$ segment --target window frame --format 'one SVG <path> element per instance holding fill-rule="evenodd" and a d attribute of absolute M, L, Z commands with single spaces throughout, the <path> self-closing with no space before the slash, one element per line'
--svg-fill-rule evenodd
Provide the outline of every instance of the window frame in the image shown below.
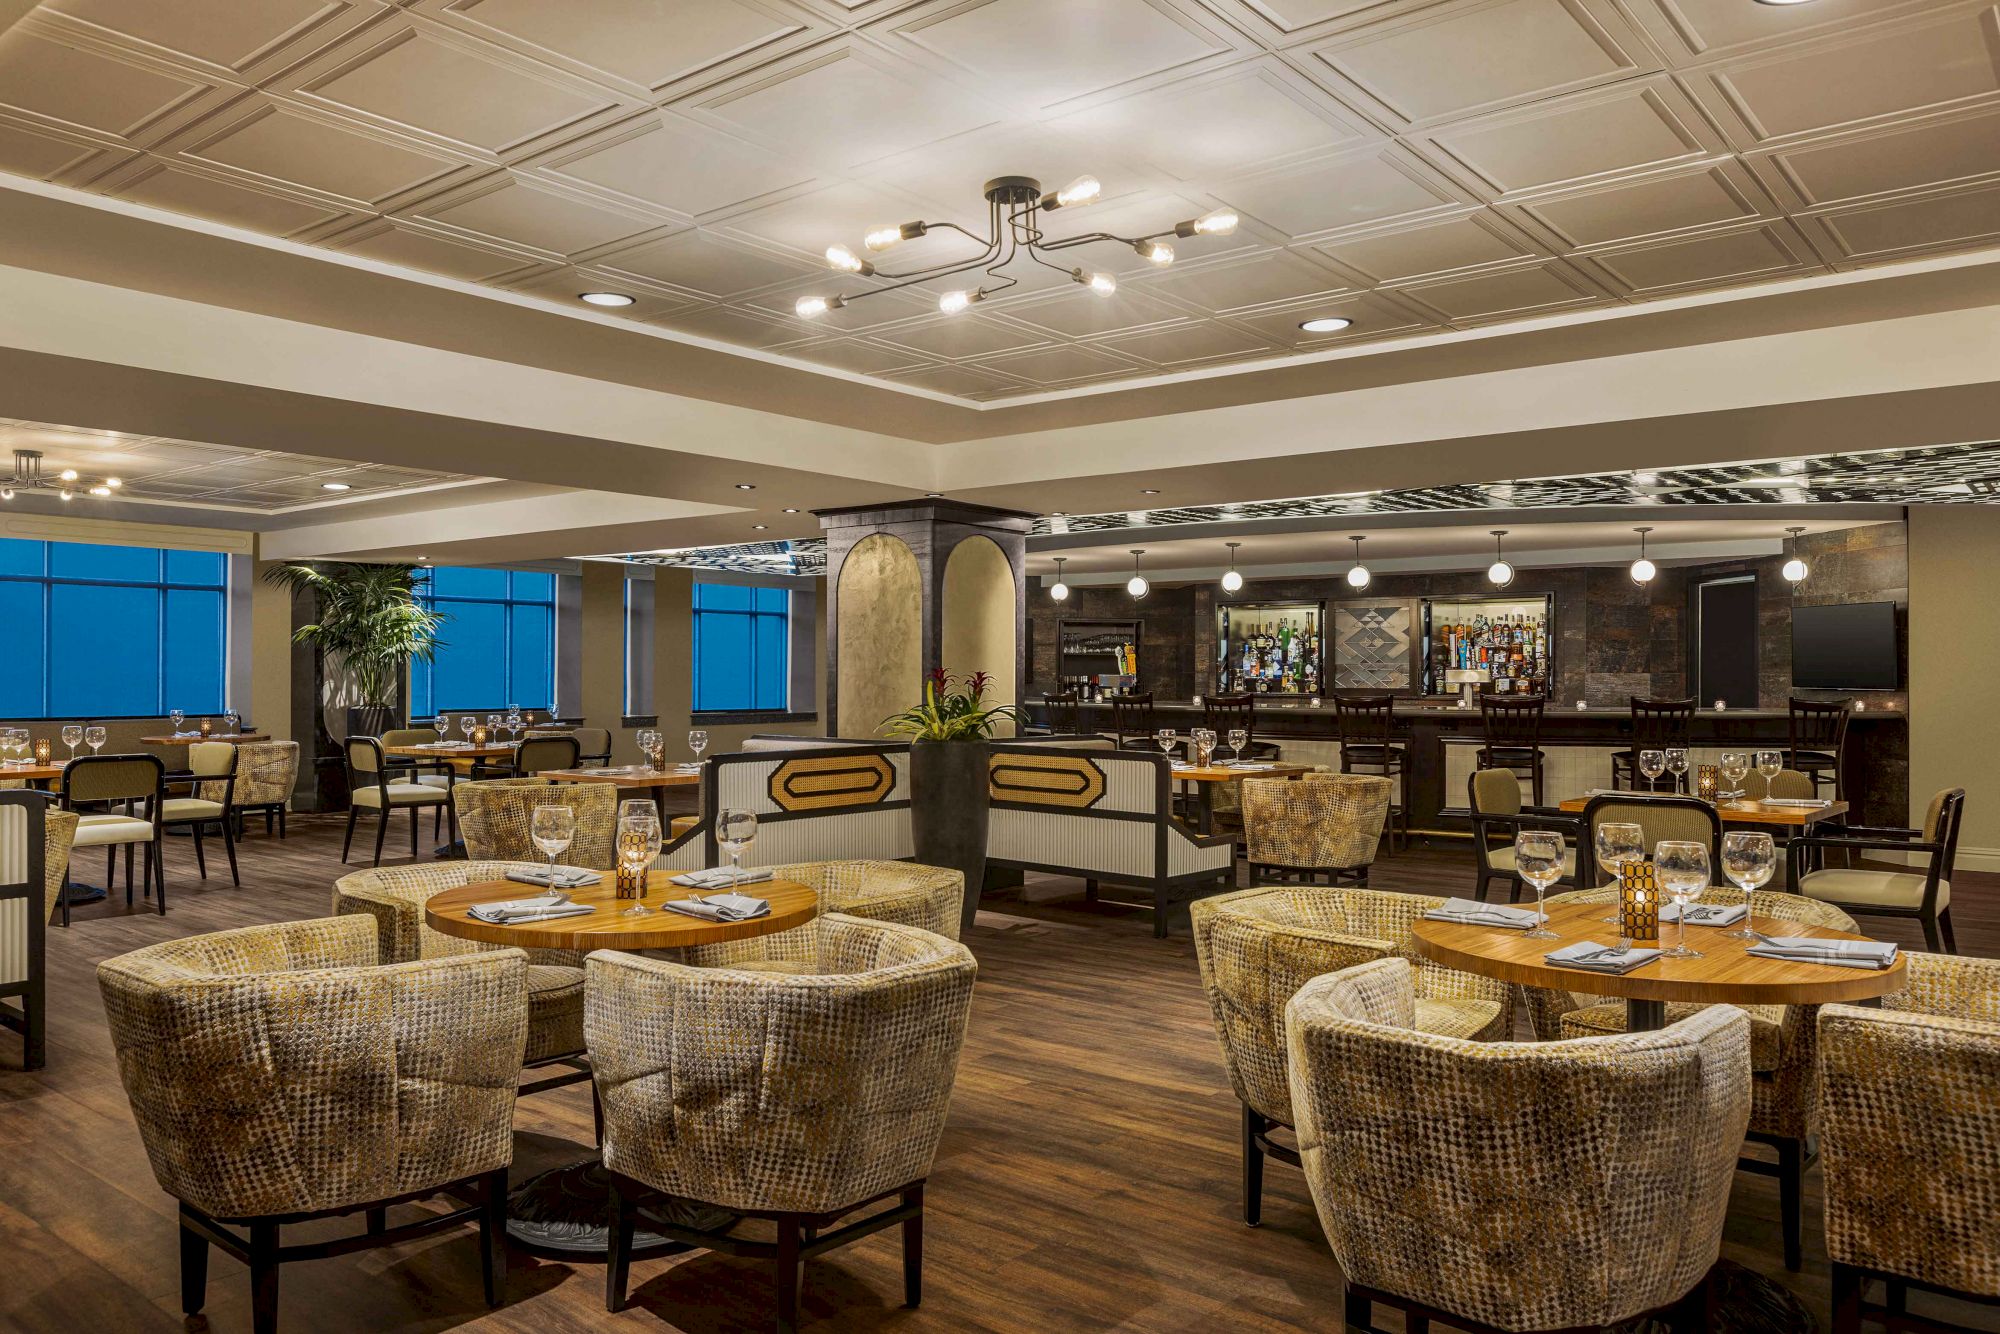
<path fill-rule="evenodd" d="M 418 604 L 447 619 L 438 632 L 440 639 L 449 645 L 451 611 L 439 609 L 439 602 L 497 606 L 502 608 L 502 632 L 500 650 L 504 696 L 515 696 L 515 621 L 513 610 L 516 606 L 537 607 L 547 612 L 546 646 L 548 670 L 548 699 L 544 702 L 526 702 L 508 698 L 496 703 L 449 706 L 442 711 L 452 714 L 486 714 L 505 711 L 514 702 L 525 708 L 555 714 L 558 694 L 557 627 L 559 597 L 557 577 L 544 571 L 467 567 L 426 567 L 416 581 L 415 596 Z M 506 594 L 500 597 L 435 593 L 435 577 L 439 570 L 460 568 L 505 574 Z M 411 718 L 432 718 L 441 710 L 437 700 L 436 657 L 428 663 L 411 663 L 408 689 Z M 522 574 L 549 580 L 549 593 L 546 599 L 515 596 L 515 579 Z M 418 709 L 418 670 L 429 672 L 427 708 Z"/>
<path fill-rule="evenodd" d="M 743 721 L 773 721 L 799 717 L 792 707 L 792 677 L 794 600 L 792 590 L 786 585 L 695 580 L 690 585 L 689 702 L 691 719 L 704 722 Z M 738 708 L 702 707 L 701 643 L 704 617 L 747 620 L 752 697 L 750 706 Z M 777 704 L 761 704 L 755 695 L 759 679 L 760 621 L 775 621 L 782 628 L 780 684 L 783 699 Z M 702 607 L 700 589 L 707 588 L 742 588 L 749 592 L 751 605 L 746 609 Z M 757 595 L 768 590 L 784 597 L 783 611 L 759 608 Z"/>

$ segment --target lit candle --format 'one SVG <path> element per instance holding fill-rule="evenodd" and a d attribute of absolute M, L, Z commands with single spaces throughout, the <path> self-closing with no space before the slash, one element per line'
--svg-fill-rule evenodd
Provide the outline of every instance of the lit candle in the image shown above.
<path fill-rule="evenodd" d="M 213 723 L 211 719 L 204 718 L 200 721 L 199 728 L 199 735 L 205 739 L 211 736 Z"/>
<path fill-rule="evenodd" d="M 1718 766 L 1704 763 L 1697 768 L 1697 795 L 1702 800 L 1712 802 L 1716 799 L 1718 788 Z"/>
<path fill-rule="evenodd" d="M 1654 946 L 1658 944 L 1660 894 L 1654 866 L 1650 862 L 1632 861 L 1621 864 L 1619 912 L 1621 938 L 1628 945 Z"/>
<path fill-rule="evenodd" d="M 51 752 L 51 743 L 46 737 L 35 740 L 34 747 L 34 752 L 37 764 L 44 765 L 49 763 Z"/>
<path fill-rule="evenodd" d="M 482 725 L 474 728 L 471 734 L 473 746 L 483 746 L 487 745 L 488 735 L 487 728 Z"/>

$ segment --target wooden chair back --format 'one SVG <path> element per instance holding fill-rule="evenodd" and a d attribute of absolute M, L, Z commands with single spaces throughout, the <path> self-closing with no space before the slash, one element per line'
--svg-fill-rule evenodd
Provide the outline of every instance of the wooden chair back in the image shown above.
<path fill-rule="evenodd" d="M 1064 735 L 1080 733 L 1080 698 L 1075 692 L 1046 695 L 1044 704 L 1047 726 L 1050 733 Z"/>
<path fill-rule="evenodd" d="M 1157 727 L 1155 720 L 1154 695 L 1151 691 L 1110 697 L 1113 731 L 1121 747 L 1130 739 L 1137 739 L 1150 744 Z"/>
<path fill-rule="evenodd" d="M 1204 702 L 1202 726 L 1214 732 L 1225 744 L 1229 732 L 1236 729 L 1245 730 L 1252 745 L 1255 741 L 1255 695 L 1245 694 L 1207 696 Z"/>
<path fill-rule="evenodd" d="M 1546 702 L 1542 696 L 1500 696 L 1481 693 L 1479 700 L 1487 749 L 1530 750 L 1537 748 Z"/>
<path fill-rule="evenodd" d="M 1343 748 L 1353 747 L 1383 749 L 1394 742 L 1393 694 L 1335 697 L 1334 704 L 1338 739 Z"/>
<path fill-rule="evenodd" d="M 1649 749 L 1686 748 L 1690 745 L 1691 724 L 1696 702 L 1691 698 L 1682 700 L 1645 698 L 1629 697 L 1634 751 Z"/>
<path fill-rule="evenodd" d="M 1851 701 L 1844 700 L 1827 702 L 1806 700 L 1794 697 L 1789 700 L 1790 728 L 1790 757 L 1795 769 L 1799 752 L 1805 751 L 1839 755 L 1851 714 Z"/>

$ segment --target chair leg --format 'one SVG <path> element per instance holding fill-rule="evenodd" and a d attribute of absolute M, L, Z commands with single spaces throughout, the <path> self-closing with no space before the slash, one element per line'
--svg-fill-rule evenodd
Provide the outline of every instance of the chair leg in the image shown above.
<path fill-rule="evenodd" d="M 183 1209 L 179 1232 L 181 1297 L 184 1314 L 191 1316 L 200 1314 L 205 1304 L 209 1248 L 209 1243 L 205 1237 L 191 1227 Z"/>
<path fill-rule="evenodd" d="M 410 827 L 411 856 L 414 861 L 419 857 L 420 819 L 420 810 L 413 805 L 410 809 Z"/>
<path fill-rule="evenodd" d="M 148 850 L 148 855 L 151 860 L 156 891 L 155 898 L 157 912 L 163 917 L 167 910 L 167 890 L 164 866 L 163 842 L 159 837 L 156 829 L 155 837 Z"/>
<path fill-rule="evenodd" d="M 118 846 L 114 844 L 107 847 L 108 861 L 105 886 L 107 899 L 116 886 L 116 878 L 118 862 Z M 130 899 L 128 890 L 128 907 Z"/>
<path fill-rule="evenodd" d="M 489 1308 L 498 1307 L 503 1300 L 507 1274 L 506 1233 L 507 1169 L 503 1168 L 485 1175 L 481 1200 L 480 1237 L 484 1294 Z"/>
<path fill-rule="evenodd" d="M 1948 907 L 1938 913 L 1937 920 L 1942 933 L 1945 952 L 1955 955 L 1959 952 Z"/>
<path fill-rule="evenodd" d="M 1086 879 L 1085 886 L 1085 903 L 1092 903 L 1097 902 L 1099 898 L 1099 885 L 1095 879 Z"/>
<path fill-rule="evenodd" d="M 1860 1334 L 1862 1327 L 1861 1307 L 1865 1282 L 1858 1269 L 1835 1261 L 1831 1274 L 1832 1304 L 1831 1334 Z"/>
<path fill-rule="evenodd" d="M 253 1334 L 277 1334 L 279 1289 L 278 1224 L 266 1222 L 252 1222 L 250 1229 L 250 1265 L 252 1286 Z"/>
<path fill-rule="evenodd" d="M 798 1324 L 800 1277 L 800 1222 L 795 1216 L 777 1219 L 776 1289 L 777 1309 L 776 1328 L 779 1334 L 795 1334 Z"/>
<path fill-rule="evenodd" d="M 206 870 L 203 833 L 201 822 L 197 821 L 191 827 L 191 834 L 197 859 L 199 879 L 206 881 Z"/>
<path fill-rule="evenodd" d="M 276 810 L 278 837 L 282 840 L 287 837 L 287 823 L 286 818 L 287 812 L 285 807 L 281 805 Z"/>
<path fill-rule="evenodd" d="M 379 868 L 391 811 L 384 805 L 378 812 L 378 828 L 375 843 L 373 865 Z"/>
<path fill-rule="evenodd" d="M 1168 935 L 1168 897 L 1164 887 L 1156 887 L 1154 891 L 1154 911 L 1153 934 L 1156 939 L 1165 939 Z"/>
<path fill-rule="evenodd" d="M 1925 938 L 1928 950 L 1933 953 L 1943 953 L 1938 918 L 1931 916 L 1920 917 L 1920 922 Z"/>
<path fill-rule="evenodd" d="M 606 1267 L 606 1311 L 612 1313 L 620 1312 L 626 1308 L 632 1240 L 635 1219 L 633 1202 L 614 1179 L 611 1184 L 609 1195 Z"/>
<path fill-rule="evenodd" d="M 920 1305 L 923 1256 L 923 1187 L 919 1185 L 903 1191 L 901 1200 L 906 1207 L 914 1206 L 917 1211 L 915 1215 L 902 1223 L 903 1268 L 906 1307 L 915 1308 Z"/>
<path fill-rule="evenodd" d="M 131 900 L 134 872 L 135 850 L 133 844 L 128 843 L 123 845 L 125 857 L 125 877 L 129 904 Z M 148 897 L 150 897 L 150 876 L 144 881 Z"/>
<path fill-rule="evenodd" d="M 350 805 L 347 816 L 346 829 L 341 860 L 343 864 L 347 863 L 358 812 L 356 807 Z"/>
<path fill-rule="evenodd" d="M 1781 1203 L 1781 1220 L 1785 1265 L 1788 1270 L 1796 1272 L 1802 1268 L 1802 1206 L 1803 1142 L 1796 1139 L 1781 1139 L 1776 1142 Z"/>
<path fill-rule="evenodd" d="M 1344 1321 L 1348 1334 L 1372 1334 L 1372 1303 L 1369 1298 L 1349 1287 L 1344 1296 Z"/>
<path fill-rule="evenodd" d="M 1263 1180 L 1264 1155 L 1256 1137 L 1265 1127 L 1265 1119 L 1247 1104 L 1243 1104 L 1241 1127 L 1243 1208 L 1244 1222 L 1249 1226 L 1258 1226 L 1261 1222 L 1261 1196 Z"/>
<path fill-rule="evenodd" d="M 240 888 L 240 878 L 236 852 L 236 839 L 230 828 L 227 820 L 221 822 L 223 839 L 233 886 Z"/>

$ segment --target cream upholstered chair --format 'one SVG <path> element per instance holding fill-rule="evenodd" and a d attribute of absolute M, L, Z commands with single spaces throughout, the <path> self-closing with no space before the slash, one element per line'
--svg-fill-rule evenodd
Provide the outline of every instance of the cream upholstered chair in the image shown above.
<path fill-rule="evenodd" d="M 398 1242 L 476 1218 L 480 1225 L 487 1301 L 497 1305 L 504 1280 L 504 1218 L 514 1087 L 526 1030 L 526 960 L 513 950 L 378 967 L 375 932 L 366 920 L 332 918 L 273 924 L 172 940 L 105 961 L 97 973 L 122 1080 L 157 1181 L 179 1204 L 182 1306 L 192 1316 L 205 1305 L 208 1247 L 215 1244 L 250 1267 L 254 1330 L 276 1331 L 280 1264 Z M 366 1234 L 280 1246 L 280 1227 L 305 1220 L 367 1211 Z M 387 1207 L 447 1192 L 469 1201 L 469 1207 L 387 1228 Z"/>
<path fill-rule="evenodd" d="M 607 1310 L 624 1308 L 634 1223 L 689 1244 L 776 1261 L 779 1330 L 796 1328 L 802 1261 L 896 1222 L 903 1226 L 905 1305 L 920 1301 L 923 1189 L 945 1121 L 970 1007 L 976 964 L 964 946 L 915 927 L 830 914 L 815 919 L 817 969 L 806 976 L 703 968 L 604 950 L 588 959 L 586 1030 L 604 1117 L 604 1161 L 615 1190 L 607 1281 Z M 656 1191 L 776 1223 L 776 1245 L 686 1229 L 644 1214 Z M 888 1208 L 819 1236 L 847 1214 L 889 1200 Z"/>
<path fill-rule="evenodd" d="M 168 786 L 194 785 L 195 796 L 166 796 L 162 803 L 162 825 L 167 828 L 179 827 L 190 830 L 201 878 L 207 879 L 203 833 L 212 824 L 222 837 L 233 884 L 240 886 L 236 855 L 234 829 L 230 815 L 239 759 L 236 746 L 227 742 L 197 742 L 187 747 L 190 776 L 168 780 Z M 213 797 L 206 795 L 219 787 L 220 791 Z"/>
<path fill-rule="evenodd" d="M 609 764 L 612 747 L 612 737 L 609 729 L 598 727 L 578 727 L 570 734 L 576 741 L 579 753 L 577 762 L 580 767 L 598 767 Z"/>
<path fill-rule="evenodd" d="M 501 880 L 522 862 L 456 860 L 351 872 L 335 882 L 331 908 L 336 915 L 366 915 L 374 920 L 380 958 L 386 963 L 401 963 L 494 951 L 503 947 L 439 933 L 424 921 L 424 904 L 435 893 L 476 882 Z M 583 954 L 574 950 L 530 949 L 526 982 L 528 1024 L 523 1067 L 562 1066 L 565 1072 L 520 1087 L 521 1094 L 535 1093 L 588 1079 L 583 1036 Z"/>
<path fill-rule="evenodd" d="M 1519 901 L 1524 884 L 1515 865 L 1515 837 L 1523 830 L 1548 830 L 1564 834 L 1563 875 L 1554 883 L 1576 885 L 1576 843 L 1580 823 L 1574 817 L 1540 808 L 1523 810 L 1519 776 L 1507 767 L 1475 769 L 1468 779 L 1468 798 L 1477 870 L 1475 898 L 1485 902 L 1490 881 L 1503 877 L 1509 884 L 1509 902 Z"/>
<path fill-rule="evenodd" d="M 1798 770 L 1784 769 L 1767 779 L 1754 767 L 1746 775 L 1742 785 L 1747 799 L 1760 800 L 1767 798 L 1790 799 L 1811 799 L 1817 796 L 1812 777 Z"/>
<path fill-rule="evenodd" d="M 157 877 L 156 911 L 166 913 L 166 891 L 159 833 L 165 765 L 151 754 L 93 755 L 80 757 L 66 764 L 60 787 L 63 808 L 75 811 L 78 805 L 104 805 L 113 809 L 79 812 L 74 848 L 106 848 L 108 857 L 107 892 L 116 867 L 118 848 L 125 848 L 127 906 L 132 904 L 134 850 L 143 847 L 144 887 L 149 896 Z"/>
<path fill-rule="evenodd" d="M 1902 1294 L 1911 1286 L 1987 1302 L 2000 1298 L 2000 1097 L 2000 960 L 1905 952 L 1909 988 L 1884 999 L 1883 1009 L 1831 1004 L 1819 1012 L 1820 1144 L 1823 1164 L 1827 1247 L 1832 1261 L 1833 1334 L 1858 1334 L 1863 1316 L 1879 1320 L 1888 1312 L 1864 1302 L 1866 1284 L 1877 1277 L 1889 1283 L 1889 1309 L 1900 1313 Z"/>
<path fill-rule="evenodd" d="M 1849 826 L 1834 834 L 1806 833 L 1793 838 L 1787 847 L 1791 884 L 1802 894 L 1836 905 L 1852 915 L 1918 920 L 1931 952 L 1958 952 L 1950 914 L 1953 870 L 1965 799 L 1964 789 L 1945 789 L 1933 795 L 1921 828 Z M 1805 870 L 1806 860 L 1826 850 L 1916 855 L 1922 862 L 1894 872 L 1842 866 Z"/>
<path fill-rule="evenodd" d="M 350 803 L 341 861 L 346 863 L 357 818 L 362 810 L 374 810 L 378 821 L 373 864 L 379 866 L 390 815 L 394 810 L 408 810 L 410 814 L 411 855 L 417 856 L 419 835 L 418 814 L 422 809 L 442 806 L 456 838 L 456 826 L 447 789 L 416 782 L 395 781 L 395 773 L 385 765 L 382 743 L 374 737 L 348 737 L 343 747 L 349 779 Z"/>
<path fill-rule="evenodd" d="M 483 763 L 473 765 L 474 779 L 487 779 L 497 777 L 531 777 L 547 770 L 579 768 L 579 746 L 575 737 L 567 733 L 530 733 L 515 745 L 511 758 L 505 763 Z"/>
<path fill-rule="evenodd" d="M 1802 1264 L 1802 1178 L 1811 1161 L 1815 1113 L 1813 1073 L 1817 1006 L 1752 1005 L 1739 1007 L 1748 1015 L 1751 1059 L 1751 1113 L 1747 1138 L 1773 1147 L 1776 1164 L 1745 1156 L 1740 1169 L 1777 1178 L 1780 1189 L 1782 1231 L 1787 1268 L 1798 1270 Z M 1542 1041 L 1624 1032 L 1626 1019 L 1625 1003 L 1583 991 L 1559 991 L 1524 987 L 1531 1024 Z M 1856 924 L 1839 910 L 1790 893 L 1754 890 L 1751 903 L 1752 915 L 1853 933 Z M 1550 903 L 1612 904 L 1618 891 L 1608 888 L 1552 896 Z M 1733 887 L 1710 887 L 1696 901 L 1727 906 L 1742 903 L 1741 891 Z M 1692 1003 L 1669 1003 L 1666 1012 L 1670 1021 L 1704 1008 Z"/>
<path fill-rule="evenodd" d="M 227 799 L 235 815 L 238 837 L 244 832 L 244 817 L 251 811 L 263 812 L 267 836 L 275 830 L 280 839 L 286 836 L 286 812 L 297 778 L 299 747 L 296 741 L 245 742 L 234 747 L 237 757 L 233 789 L 225 790 L 224 784 L 213 781 L 203 782 L 195 788 L 195 796 L 215 802 Z"/>
<path fill-rule="evenodd" d="M 857 918 L 902 923 L 955 940 L 959 939 L 964 875 L 958 870 L 904 862 L 856 860 L 796 864 L 770 868 L 775 879 L 795 881 L 815 889 L 817 896 L 816 914 L 838 913 Z M 808 973 L 818 968 L 819 933 L 811 923 L 801 927 L 747 939 L 684 948 L 680 961 L 699 967 L 724 967 L 758 971 Z"/>
<path fill-rule="evenodd" d="M 45 1065 L 46 997 L 46 930 L 62 884 L 77 820 L 75 814 L 50 809 L 46 794 L 15 790 L 0 792 L 0 998 L 15 999 L 19 1015 L 0 1003 L 0 1024 L 22 1033 L 24 1070 L 37 1070 Z"/>
<path fill-rule="evenodd" d="M 1389 809 L 1392 784 L 1387 777 L 1315 772 L 1292 778 L 1245 779 L 1240 782 L 1246 853 L 1253 885 L 1297 877 L 1309 881 L 1322 874 L 1333 884 L 1346 878 L 1365 887 Z"/>
<path fill-rule="evenodd" d="M 459 782 L 451 789 L 457 827 L 470 859 L 484 861 L 542 861 L 545 857 L 529 836 L 533 810 L 541 806 L 569 806 L 574 814 L 574 840 L 562 856 L 564 864 L 601 870 L 613 867 L 619 789 L 608 784 L 586 783 L 558 785 L 530 777 Z"/>
<path fill-rule="evenodd" d="M 1283 1041 L 1283 1008 L 1299 988 L 1315 976 L 1384 957 L 1408 958 L 1416 968 L 1414 1023 L 1425 1032 L 1488 1041 L 1510 1038 L 1513 1025 L 1513 987 L 1495 980 L 1448 969 L 1418 957 L 1410 936 L 1413 923 L 1443 899 L 1347 887 L 1289 886 L 1245 890 L 1196 901 L 1191 908 L 1197 958 L 1231 1083 L 1242 1105 L 1244 1218 L 1252 1226 L 1260 1221 L 1263 1160 L 1266 1155 L 1297 1166 L 1297 1154 L 1269 1137 L 1272 1129 L 1295 1127 Z"/>
<path fill-rule="evenodd" d="M 1659 1031 L 1552 1044 L 1483 1044 L 1415 1029 L 1416 969 L 1397 957 L 1363 964 L 1307 982 L 1286 1008 L 1286 1046 L 1302 1163 L 1326 1235 L 1347 1282 L 1346 1327 L 1365 1331 L 1377 1301 L 1469 1331 L 1591 1330 L 1668 1309 L 1683 1330 L 1704 1329 L 1705 1275 L 1718 1256 L 1734 1161 L 1748 1115 L 1748 1023 L 1733 1007 L 1714 1006 Z"/>

